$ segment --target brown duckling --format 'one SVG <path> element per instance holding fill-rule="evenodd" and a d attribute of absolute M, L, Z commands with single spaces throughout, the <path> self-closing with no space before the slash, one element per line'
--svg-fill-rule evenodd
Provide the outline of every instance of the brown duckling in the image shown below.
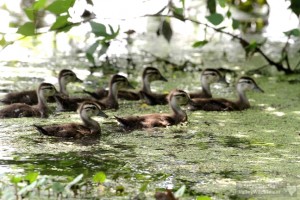
<path fill-rule="evenodd" d="M 0 118 L 10 118 L 29 117 L 40 117 L 44 118 L 48 117 L 48 110 L 47 103 L 46 99 L 51 96 L 56 95 L 57 91 L 53 85 L 48 83 L 41 83 L 37 90 L 38 104 L 36 105 L 29 105 L 22 103 L 17 103 L 11 104 L 0 110 Z"/>
<path fill-rule="evenodd" d="M 159 70 L 153 67 L 147 67 L 143 70 L 142 79 L 142 88 L 141 90 L 137 92 L 130 91 L 124 90 L 120 90 L 118 93 L 118 98 L 124 99 L 127 100 L 140 100 L 141 98 L 141 96 L 140 91 L 150 94 L 152 94 L 152 92 L 150 86 L 151 82 L 156 81 L 158 80 L 167 82 L 167 78 L 163 77 Z M 96 99 L 101 99 L 107 96 L 108 95 L 108 91 L 104 89 L 99 89 L 95 91 L 97 92 L 92 92 L 84 91 Z"/>
<path fill-rule="evenodd" d="M 123 118 L 117 117 L 115 115 L 115 117 L 125 130 L 139 129 L 143 128 L 162 127 L 164 127 L 179 124 L 179 123 L 187 121 L 187 115 L 185 111 L 181 109 L 180 105 L 184 105 L 188 103 L 190 99 L 187 93 L 181 90 L 176 89 L 172 91 L 171 91 L 168 97 L 169 103 L 170 109 L 171 107 L 172 113 L 170 114 L 165 114 L 167 113 L 162 114 L 160 113 L 150 114 L 139 116 L 131 116 Z"/>
<path fill-rule="evenodd" d="M 102 110 L 105 109 L 118 109 L 119 107 L 117 96 L 120 88 L 133 88 L 129 82 L 127 78 L 121 75 L 116 74 L 111 77 L 111 78 L 109 86 L 109 93 L 107 97 L 99 101 L 95 99 L 95 102 L 101 106 Z M 94 101 L 90 98 L 85 98 L 67 97 L 55 96 L 56 101 L 58 105 L 58 110 L 61 111 L 76 111 L 80 102 L 91 100 L 89 101 Z"/>
<path fill-rule="evenodd" d="M 251 90 L 257 91 L 260 92 L 264 92 L 256 83 L 252 78 L 248 77 L 241 77 L 238 81 L 236 85 L 236 87 L 238 95 L 238 99 L 235 101 L 231 101 L 226 99 L 218 98 L 208 98 L 210 99 L 197 98 L 191 99 L 190 103 L 189 104 L 188 109 L 193 111 L 197 110 L 214 111 L 229 111 L 242 110 L 250 108 L 250 104 L 246 96 L 246 91 Z"/>
<path fill-rule="evenodd" d="M 202 91 L 190 93 L 188 93 L 191 99 L 196 98 L 212 98 L 212 94 L 211 91 L 210 86 L 212 83 L 221 82 L 226 84 L 227 86 L 228 84 L 226 81 L 224 76 L 216 69 L 207 68 L 203 70 L 201 74 L 200 79 Z"/>
<path fill-rule="evenodd" d="M 4 98 L 0 101 L 4 104 L 20 103 L 24 103 L 30 105 L 34 105 L 38 103 L 38 99 L 37 95 L 36 90 L 26 90 L 28 91 L 14 92 L 10 93 L 4 96 Z M 63 95 L 68 95 L 68 93 L 66 89 L 67 84 L 73 82 L 83 82 L 76 75 L 73 71 L 66 69 L 62 69 L 64 70 L 61 70 L 58 77 L 59 89 L 60 93 Z M 55 102 L 55 100 L 50 98 L 49 97 L 49 102 Z"/>
<path fill-rule="evenodd" d="M 100 137 L 101 135 L 101 129 L 99 123 L 93 119 L 91 118 L 94 116 L 100 116 L 106 118 L 108 117 L 105 113 L 101 111 L 101 109 L 98 105 L 93 102 L 86 101 L 81 104 L 79 108 L 79 114 L 83 124 L 75 123 L 71 123 L 56 125 L 50 125 L 44 126 L 34 125 L 39 132 L 44 135 L 51 136 L 70 138 L 78 138 L 95 136 Z"/>
<path fill-rule="evenodd" d="M 223 77 L 219 71 L 215 69 L 207 68 L 206 70 L 205 68 L 201 74 L 200 78 L 202 90 L 203 91 L 199 92 L 189 93 L 190 98 L 211 98 L 212 96 L 210 86 L 212 83 L 219 82 L 223 82 L 227 84 L 225 77 Z M 156 105 L 158 104 L 163 105 L 168 103 L 167 96 L 169 94 L 157 94 L 149 93 L 142 91 L 142 95 L 145 101 L 148 105 Z"/>

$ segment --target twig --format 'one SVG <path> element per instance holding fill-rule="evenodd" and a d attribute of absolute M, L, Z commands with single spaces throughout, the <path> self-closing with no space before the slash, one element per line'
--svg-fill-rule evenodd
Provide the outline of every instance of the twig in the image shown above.
<path fill-rule="evenodd" d="M 222 29 L 216 28 L 205 23 L 200 22 L 196 20 L 187 18 L 183 18 L 183 21 L 190 21 L 196 24 L 203 25 L 208 28 L 212 29 L 217 32 L 225 34 L 230 36 L 234 39 L 240 40 L 239 41 L 243 47 L 249 46 L 250 44 L 248 41 L 241 37 L 237 35 L 233 34 L 229 32 L 223 31 Z M 269 65 L 274 66 L 276 67 L 278 71 L 283 71 L 287 74 L 289 74 L 293 73 L 293 72 L 290 67 L 286 68 L 283 66 L 281 62 L 276 62 L 274 61 L 270 58 L 257 46 L 255 48 L 255 52 L 259 53 L 268 63 Z M 153 15 L 144 15 L 147 17 L 168 17 L 175 18 L 175 17 L 171 15 L 166 15 L 157 14 Z"/>

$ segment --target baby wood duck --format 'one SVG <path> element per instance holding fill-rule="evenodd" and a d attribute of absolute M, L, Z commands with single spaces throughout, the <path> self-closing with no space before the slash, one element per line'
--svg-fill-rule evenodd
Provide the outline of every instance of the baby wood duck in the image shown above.
<path fill-rule="evenodd" d="M 200 92 L 189 93 L 190 98 L 211 98 L 212 96 L 210 86 L 212 83 L 219 82 L 223 82 L 227 84 L 228 84 L 225 79 L 218 70 L 209 68 L 206 69 L 202 71 L 200 79 L 201 83 L 202 91 Z M 157 94 L 149 93 L 142 91 L 141 93 L 143 97 L 143 98 L 148 105 L 159 105 L 157 104 L 163 105 L 168 103 L 167 96 L 169 94 Z"/>
<path fill-rule="evenodd" d="M 264 92 L 256 83 L 252 78 L 248 77 L 241 77 L 238 81 L 236 87 L 238 95 L 239 98 L 235 101 L 231 101 L 226 99 L 218 98 L 208 98 L 210 99 L 197 98 L 191 99 L 190 103 L 189 104 L 188 109 L 193 111 L 197 110 L 214 111 L 231 111 L 242 110 L 250 108 L 250 104 L 246 96 L 246 91 L 251 90 L 257 91 L 260 92 Z"/>
<path fill-rule="evenodd" d="M 27 91 L 15 92 L 5 95 L 3 99 L 1 100 L 0 101 L 1 102 L 5 104 L 20 103 L 24 103 L 30 105 L 34 105 L 38 103 L 38 99 L 37 95 L 36 90 L 29 90 Z M 65 69 L 64 69 L 62 70 L 61 70 L 58 77 L 59 89 L 60 93 L 63 95 L 68 95 L 68 93 L 66 89 L 67 84 L 73 82 L 83 82 L 76 75 L 73 71 Z M 55 102 L 54 99 L 50 100 L 51 99 L 47 99 L 51 102 Z"/>
<path fill-rule="evenodd" d="M 0 111 L 0 118 L 10 118 L 29 117 L 40 117 L 44 118 L 48 117 L 48 110 L 47 103 L 46 99 L 51 96 L 55 95 L 57 92 L 55 88 L 52 84 L 46 83 L 41 83 L 37 90 L 37 93 L 38 101 L 37 105 L 29 105 L 22 103 L 15 103 L 7 106 L 1 110 Z"/>
<path fill-rule="evenodd" d="M 216 69 L 207 68 L 203 70 L 201 74 L 200 79 L 202 91 L 192 93 L 188 93 L 191 99 L 194 98 L 212 98 L 212 94 L 211 91 L 210 86 L 212 83 L 221 82 L 227 84 L 228 84 L 226 81 L 224 76 L 222 76 L 220 72 Z"/>
<path fill-rule="evenodd" d="M 152 94 L 152 92 L 150 86 L 151 82 L 156 81 L 158 80 L 167 82 L 167 78 L 163 77 L 159 70 L 153 67 L 147 67 L 143 70 L 142 79 L 142 88 L 141 90 L 137 92 L 130 91 L 124 90 L 120 90 L 118 93 L 118 98 L 124 99 L 127 100 L 140 100 L 141 96 L 140 91 L 150 94 Z M 108 95 L 108 91 L 104 89 L 99 89 L 95 91 L 97 92 L 92 92 L 84 91 L 96 99 L 101 99 L 107 96 Z"/>
<path fill-rule="evenodd" d="M 56 125 L 52 125 L 42 126 L 34 125 L 39 132 L 44 135 L 51 136 L 70 138 L 76 138 L 89 137 L 93 136 L 100 137 L 101 135 L 101 129 L 99 123 L 92 119 L 93 116 L 100 116 L 106 118 L 108 117 L 105 113 L 101 111 L 100 107 L 96 104 L 95 103 L 86 101 L 81 104 L 79 110 L 80 117 L 83 123 L 83 124 L 76 123 L 72 123 Z"/>
<path fill-rule="evenodd" d="M 111 78 L 109 86 L 109 91 L 108 96 L 103 99 L 99 101 L 95 100 L 96 103 L 100 105 L 102 110 L 105 109 L 118 109 L 119 107 L 117 96 L 120 88 L 133 88 L 133 87 L 129 82 L 127 78 L 121 75 L 116 74 L 111 77 Z M 76 111 L 78 107 L 79 103 L 89 100 L 92 101 L 91 98 L 85 98 L 67 97 L 55 96 L 56 101 L 58 105 L 58 110 L 61 111 Z"/>
<path fill-rule="evenodd" d="M 129 130 L 145 128 L 160 127 L 164 127 L 179 124 L 179 123 L 187 121 L 187 115 L 185 111 L 180 108 L 180 105 L 184 105 L 188 103 L 190 99 L 187 93 L 181 90 L 176 89 L 172 91 L 171 92 L 168 97 L 169 103 L 170 109 L 171 107 L 172 113 L 170 114 L 164 114 L 158 113 L 154 114 L 150 114 L 139 116 L 130 116 L 125 118 L 115 117 L 125 130 Z"/>

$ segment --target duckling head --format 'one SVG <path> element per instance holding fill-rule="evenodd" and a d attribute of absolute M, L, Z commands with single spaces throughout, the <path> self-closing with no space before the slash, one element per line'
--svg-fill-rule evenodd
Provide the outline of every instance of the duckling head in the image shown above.
<path fill-rule="evenodd" d="M 59 79 L 65 83 L 65 84 L 73 82 L 84 82 L 80 79 L 79 79 L 73 71 L 66 69 L 64 69 L 60 71 L 59 75 Z"/>
<path fill-rule="evenodd" d="M 153 67 L 146 67 L 143 72 L 143 79 L 145 79 L 145 78 L 150 82 L 158 80 L 167 82 L 168 80 L 161 74 L 159 70 Z"/>
<path fill-rule="evenodd" d="M 115 86 L 120 89 L 120 88 L 124 88 L 133 89 L 135 88 L 131 85 L 126 77 L 121 75 L 115 74 L 111 79 L 111 80 L 110 84 L 114 87 Z"/>
<path fill-rule="evenodd" d="M 100 116 L 106 118 L 108 118 L 108 116 L 102 111 L 100 106 L 97 104 L 93 102 L 86 101 L 82 103 L 79 109 L 80 114 L 83 118 L 87 119 L 85 118 L 90 118 L 94 116 Z"/>
<path fill-rule="evenodd" d="M 190 102 L 190 98 L 189 96 L 185 91 L 177 89 L 171 91 L 168 98 L 170 103 L 172 104 L 170 105 L 176 105 L 174 104 L 180 105 L 184 105 L 188 104 L 189 100 Z"/>
<path fill-rule="evenodd" d="M 249 77 L 242 77 L 238 80 L 237 85 L 237 90 L 242 92 L 245 91 L 253 90 L 259 92 L 264 93 L 264 91 L 258 86 L 254 80 L 255 79 L 253 79 Z"/>
<path fill-rule="evenodd" d="M 41 83 L 39 87 L 38 88 L 37 92 L 43 96 L 45 98 L 56 95 L 58 93 L 55 87 L 53 87 L 55 86 L 49 83 Z"/>
<path fill-rule="evenodd" d="M 209 84 L 217 82 L 222 80 L 223 77 L 219 71 L 215 69 L 207 68 L 202 71 L 200 79 L 201 83 L 204 83 Z"/>

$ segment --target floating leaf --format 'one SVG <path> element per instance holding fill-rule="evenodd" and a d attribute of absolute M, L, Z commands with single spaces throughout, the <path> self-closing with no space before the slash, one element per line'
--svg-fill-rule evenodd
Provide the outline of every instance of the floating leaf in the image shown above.
<path fill-rule="evenodd" d="M 139 192 L 145 192 L 147 190 L 148 186 L 149 183 L 147 182 L 143 184 L 142 185 L 139 190 L 141 191 Z"/>
<path fill-rule="evenodd" d="M 106 37 L 109 34 L 107 34 L 105 25 L 103 25 L 103 24 L 91 21 L 90 23 L 92 30 L 92 31 L 97 37 L 102 36 Z"/>
<path fill-rule="evenodd" d="M 195 49 L 197 47 L 201 47 L 208 43 L 208 41 L 206 40 L 202 40 L 204 41 L 198 41 L 196 42 L 192 45 Z"/>
<path fill-rule="evenodd" d="M 58 0 L 56 1 L 55 1 L 46 8 L 49 11 L 57 15 L 64 13 L 66 13 L 70 7 L 72 7 L 75 1 L 76 0 Z"/>
<path fill-rule="evenodd" d="M 96 183 L 104 183 L 106 179 L 106 176 L 104 172 L 100 172 L 96 173 L 93 177 L 93 181 Z"/>
<path fill-rule="evenodd" d="M 234 30 L 239 28 L 240 22 L 239 21 L 232 18 L 232 27 Z"/>
<path fill-rule="evenodd" d="M 4 36 L 2 36 L 2 39 L 0 41 L 0 46 L 5 46 L 7 43 L 7 41 L 6 41 Z"/>
<path fill-rule="evenodd" d="M 21 34 L 25 36 L 30 36 L 35 35 L 35 24 L 34 26 L 33 22 L 26 22 L 26 23 L 22 25 L 22 26 L 18 28 L 17 33 Z"/>
<path fill-rule="evenodd" d="M 299 37 L 300 35 L 300 30 L 296 28 L 296 29 L 289 30 L 289 31 L 283 33 L 287 36 L 292 36 Z"/>
<path fill-rule="evenodd" d="M 67 15 L 63 16 L 61 16 L 57 17 L 56 21 L 55 22 L 51 27 L 50 30 L 56 30 L 66 26 L 68 24 L 69 24 L 68 20 L 69 16 Z"/>
<path fill-rule="evenodd" d="M 221 14 L 217 13 L 213 13 L 215 14 L 211 14 L 211 15 L 206 17 L 208 21 L 214 25 L 219 25 L 224 19 L 224 18 Z"/>

